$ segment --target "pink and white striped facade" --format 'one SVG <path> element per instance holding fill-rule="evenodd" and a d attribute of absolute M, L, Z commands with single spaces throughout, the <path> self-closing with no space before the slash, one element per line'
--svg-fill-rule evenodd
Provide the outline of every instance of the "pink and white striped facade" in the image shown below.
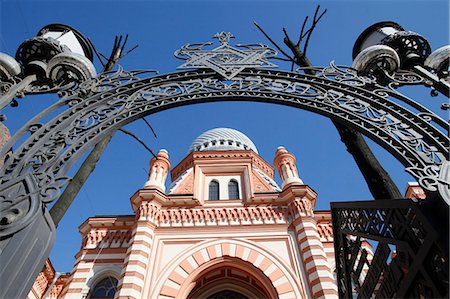
<path fill-rule="evenodd" d="M 172 184 L 165 192 L 165 183 L 171 165 L 167 151 L 162 150 L 150 163 L 149 180 L 130 198 L 135 216 L 94 217 L 88 219 L 79 227 L 83 242 L 72 271 L 58 297 L 68 299 L 90 298 L 92 288 L 105 277 L 114 277 L 118 282 L 115 298 L 207 298 L 224 291 L 231 291 L 249 298 L 338 298 L 334 274 L 334 253 L 330 211 L 314 211 L 317 194 L 299 178 L 294 156 L 281 146 L 276 152 L 274 164 L 282 180 L 282 190 L 274 181 L 274 168 L 251 149 L 234 148 L 230 149 L 192 151 L 176 166 L 171 170 Z M 208 186 L 213 180 L 218 182 L 221 188 L 227 188 L 226 182 L 232 180 L 238 183 L 239 199 L 228 199 L 226 193 L 220 190 L 220 200 L 208 200 Z"/>
<path fill-rule="evenodd" d="M 334 272 L 335 262 L 330 211 L 314 211 L 317 194 L 299 178 L 295 158 L 283 147 L 279 147 L 275 154 L 274 165 L 282 180 L 282 189 L 274 181 L 274 168 L 259 156 L 253 143 L 242 133 L 229 129 L 215 129 L 202 134 L 191 146 L 190 153 L 172 170 L 167 150 L 162 150 L 150 162 L 149 177 L 143 188 L 137 191 L 130 199 L 135 215 L 123 216 L 91 217 L 79 227 L 83 240 L 70 275 L 59 275 L 48 260 L 29 294 L 28 299 L 54 298 L 75 299 L 91 298 L 93 290 L 104 278 L 114 278 L 117 284 L 114 298 L 126 299 L 151 298 L 165 299 L 174 298 L 236 298 L 237 293 L 242 298 L 338 298 Z M 423 199 L 423 190 L 412 182 L 407 188 L 406 198 Z M 226 183 L 232 181 L 238 184 L 238 199 L 230 199 Z M 209 186 L 214 180 L 219 185 L 218 200 L 210 200 Z M 369 254 L 369 259 L 373 256 L 371 246 L 367 241 L 362 244 Z M 166 193 L 166 179 L 170 171 L 172 182 Z M 231 290 L 232 296 L 225 296 Z"/>

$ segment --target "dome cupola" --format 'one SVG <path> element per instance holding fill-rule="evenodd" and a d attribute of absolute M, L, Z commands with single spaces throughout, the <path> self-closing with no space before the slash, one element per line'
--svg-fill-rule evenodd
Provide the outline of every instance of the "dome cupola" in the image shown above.
<path fill-rule="evenodd" d="M 251 150 L 258 154 L 257 149 L 253 142 L 244 134 L 236 130 L 229 128 L 216 128 L 207 131 L 202 134 L 195 139 L 189 148 L 188 153 L 195 151 L 216 151 L 239 150 Z"/>

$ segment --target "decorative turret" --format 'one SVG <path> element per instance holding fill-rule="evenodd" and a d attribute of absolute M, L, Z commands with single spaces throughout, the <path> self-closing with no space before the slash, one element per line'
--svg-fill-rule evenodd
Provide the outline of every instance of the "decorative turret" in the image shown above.
<path fill-rule="evenodd" d="M 171 165 L 169 160 L 169 156 L 167 150 L 161 149 L 156 157 L 152 158 L 150 162 L 150 172 L 148 181 L 145 183 L 144 188 L 156 188 L 165 193 L 165 184 L 169 169 L 170 169 Z"/>
<path fill-rule="evenodd" d="M 288 152 L 283 146 L 278 147 L 274 161 L 274 165 L 278 171 L 280 176 L 282 180 L 282 188 L 292 183 L 296 183 L 303 184 L 303 181 L 299 178 L 296 166 L 296 161 L 295 156 Z"/>

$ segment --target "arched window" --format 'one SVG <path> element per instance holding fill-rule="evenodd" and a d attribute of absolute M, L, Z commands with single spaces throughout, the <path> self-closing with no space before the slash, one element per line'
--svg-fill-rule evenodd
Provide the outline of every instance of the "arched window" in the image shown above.
<path fill-rule="evenodd" d="M 209 200 L 219 200 L 219 182 L 215 180 L 214 180 L 210 182 L 209 187 Z"/>
<path fill-rule="evenodd" d="M 89 298 L 92 299 L 99 299 L 114 298 L 116 291 L 118 280 L 112 276 L 108 276 L 100 281 L 94 286 L 90 292 L 90 294 Z"/>
<path fill-rule="evenodd" d="M 239 186 L 237 181 L 233 179 L 229 181 L 228 186 L 228 198 L 231 200 L 235 199 L 239 199 Z"/>

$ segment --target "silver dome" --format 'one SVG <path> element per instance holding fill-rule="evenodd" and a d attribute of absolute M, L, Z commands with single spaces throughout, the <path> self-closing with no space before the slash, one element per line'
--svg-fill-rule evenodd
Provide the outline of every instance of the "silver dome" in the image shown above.
<path fill-rule="evenodd" d="M 236 130 L 228 128 L 216 128 L 207 131 L 202 134 L 194 140 L 189 149 L 188 153 L 195 151 L 215 151 L 238 150 L 251 150 L 258 154 L 257 149 L 253 142 L 244 134 Z"/>

